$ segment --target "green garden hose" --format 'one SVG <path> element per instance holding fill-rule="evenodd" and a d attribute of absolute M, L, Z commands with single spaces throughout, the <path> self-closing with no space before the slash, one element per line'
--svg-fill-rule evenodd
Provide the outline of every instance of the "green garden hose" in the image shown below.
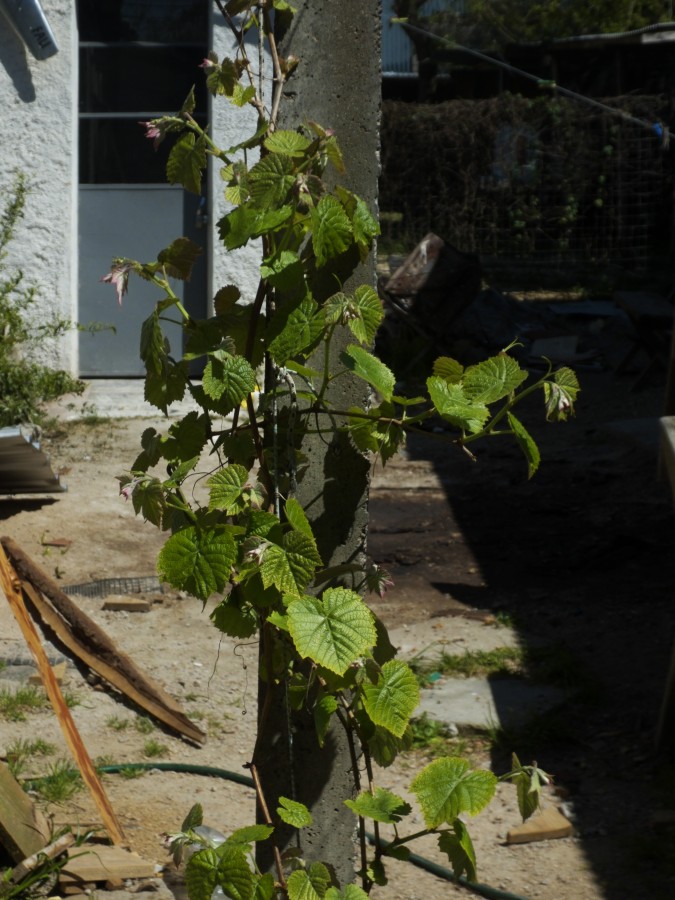
<path fill-rule="evenodd" d="M 114 774 L 130 770 L 155 770 L 199 775 L 221 778 L 244 786 L 254 788 L 252 777 L 230 770 L 197 764 L 162 762 L 151 763 L 128 763 L 97 766 L 97 772 L 104 774 Z M 458 877 L 450 870 L 412 852 L 407 860 L 412 864 L 442 879 L 459 885 L 488 900 L 528 900 L 522 896 L 483 884 L 469 881 L 463 876 Z M 366 836 L 371 844 L 375 844 L 375 835 L 366 832 Z M 35 784 L 46 779 L 33 779 L 29 784 Z"/>

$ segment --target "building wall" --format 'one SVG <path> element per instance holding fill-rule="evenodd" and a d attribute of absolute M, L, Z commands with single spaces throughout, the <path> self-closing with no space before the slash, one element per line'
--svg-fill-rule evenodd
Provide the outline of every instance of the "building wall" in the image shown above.
<path fill-rule="evenodd" d="M 22 268 L 27 281 L 37 285 L 45 312 L 76 320 L 77 316 L 77 217 L 77 51 L 74 0 L 43 0 L 42 6 L 59 48 L 57 55 L 42 61 L 34 59 L 0 13 L 0 101 L 3 111 L 3 126 L 0 135 L 0 190 L 5 198 L 17 170 L 25 173 L 31 188 L 24 219 L 19 225 L 6 265 Z M 49 349 L 50 362 L 77 371 L 77 336 L 74 332 L 56 346 Z"/>

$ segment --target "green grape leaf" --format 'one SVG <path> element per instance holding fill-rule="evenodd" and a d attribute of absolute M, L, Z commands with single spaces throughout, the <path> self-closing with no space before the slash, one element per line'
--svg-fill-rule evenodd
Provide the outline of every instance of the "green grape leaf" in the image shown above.
<path fill-rule="evenodd" d="M 166 359 L 161 373 L 148 372 L 145 380 L 144 391 L 144 399 L 166 414 L 170 405 L 183 399 L 189 381 L 186 364 L 172 364 Z"/>
<path fill-rule="evenodd" d="M 388 401 L 392 398 L 395 382 L 395 377 L 392 371 L 383 363 L 363 348 L 357 345 L 349 345 L 339 358 L 346 367 L 368 383 L 379 393 L 384 400 Z"/>
<path fill-rule="evenodd" d="M 360 596 L 354 592 L 343 588 L 332 588 L 325 591 L 321 600 L 314 597 L 305 597 L 294 600 L 288 606 L 289 629 L 296 648 L 303 658 L 309 658 L 319 665 L 339 675 L 343 675 L 352 663 L 375 644 L 376 632 L 372 614 Z"/>
<path fill-rule="evenodd" d="M 443 823 L 452 824 L 461 813 L 477 814 L 489 803 L 495 791 L 497 780 L 493 773 L 487 770 L 471 769 L 469 762 L 460 758 L 445 757 L 436 760 L 428 765 L 416 776 L 411 785 L 411 791 L 416 794 L 424 817 L 427 828 L 435 828 Z"/>
<path fill-rule="evenodd" d="M 474 403 L 489 404 L 493 403 L 508 396 L 527 379 L 528 373 L 520 367 L 516 360 L 506 354 L 502 354 L 483 361 L 466 369 L 463 376 L 462 385 L 466 397 Z"/>
<path fill-rule="evenodd" d="M 193 411 L 171 425 L 168 435 L 162 441 L 161 447 L 162 455 L 166 460 L 185 462 L 198 457 L 206 442 L 206 432 L 208 421 L 206 415 Z"/>
<path fill-rule="evenodd" d="M 562 367 L 553 374 L 552 380 L 544 383 L 544 390 L 546 413 L 547 420 L 554 421 L 565 421 L 569 415 L 574 415 L 574 406 L 580 387 L 575 373 L 569 367 Z"/>
<path fill-rule="evenodd" d="M 248 472 L 246 468 L 237 464 L 232 464 L 220 470 L 205 482 L 210 489 L 209 509 L 223 509 L 227 515 L 235 515 L 243 511 L 249 503 L 244 495 L 245 489 L 248 483 Z"/>
<path fill-rule="evenodd" d="M 250 869 L 246 855 L 241 848 L 235 845 L 230 847 L 227 842 L 217 850 L 219 861 L 217 873 L 218 883 L 223 889 L 225 896 L 234 900 L 252 900 L 255 891 L 254 876 Z M 210 897 L 210 894 L 201 894 L 200 900 L 206 897 Z"/>
<path fill-rule="evenodd" d="M 337 709 L 338 705 L 336 698 L 330 694 L 323 694 L 317 701 L 314 707 L 313 712 L 315 727 L 320 748 L 324 746 L 325 737 L 329 729 L 332 716 Z"/>
<path fill-rule="evenodd" d="M 196 803 L 191 808 L 181 826 L 181 831 L 186 832 L 202 824 L 203 822 L 203 809 L 200 803 Z"/>
<path fill-rule="evenodd" d="M 185 883 L 187 888 L 189 900 L 200 900 L 205 897 L 210 897 L 218 883 L 218 867 L 220 860 L 214 849 L 204 848 L 191 856 L 186 866 L 185 873 Z"/>
<path fill-rule="evenodd" d="M 274 132 L 266 137 L 263 143 L 266 149 L 273 153 L 284 155 L 296 158 L 302 158 L 310 145 L 310 141 L 303 135 L 296 131 L 288 130 L 280 130 Z"/>
<path fill-rule="evenodd" d="M 219 235 L 226 248 L 230 250 L 243 246 L 252 238 L 256 238 L 269 231 L 274 231 L 281 227 L 293 214 L 293 209 L 291 205 L 286 205 L 278 209 L 268 210 L 258 208 L 246 203 L 229 213 L 218 222 Z"/>
<path fill-rule="evenodd" d="M 409 723 L 410 717 L 418 705 L 420 698 L 419 687 L 415 675 L 407 664 L 398 660 L 390 660 L 383 665 L 376 684 L 365 682 L 362 687 L 365 710 L 374 724 L 386 728 L 399 738 L 404 734 Z"/>
<path fill-rule="evenodd" d="M 288 896 L 290 900 L 322 900 L 331 882 L 330 872 L 322 863 L 313 863 L 306 869 L 298 869 L 291 874 L 287 881 Z"/>
<path fill-rule="evenodd" d="M 370 345 L 374 341 L 375 335 L 384 315 L 381 302 L 373 289 L 366 285 L 357 287 L 354 293 L 354 301 L 358 314 L 358 318 L 350 319 L 348 325 L 357 340 L 364 344 Z"/>
<path fill-rule="evenodd" d="M 270 342 L 268 349 L 273 358 L 279 365 L 283 365 L 288 359 L 301 355 L 307 355 L 318 341 L 323 332 L 324 324 L 324 316 L 323 311 L 313 299 L 305 298 L 289 312 L 284 323 L 284 311 L 281 311 L 277 326 L 282 328 Z"/>
<path fill-rule="evenodd" d="M 179 136 L 168 157 L 166 168 L 167 179 L 170 184 L 180 184 L 187 190 L 198 195 L 201 195 L 201 178 L 202 172 L 206 165 L 205 140 L 201 137 L 197 139 L 191 131 Z"/>
<path fill-rule="evenodd" d="M 439 835 L 438 842 L 439 849 L 447 855 L 452 866 L 454 877 L 459 878 L 465 873 L 468 881 L 473 882 L 477 881 L 476 860 L 474 848 L 466 825 L 459 818 L 452 822 L 454 833 L 445 831 Z"/>
<path fill-rule="evenodd" d="M 214 95 L 224 95 L 230 97 L 233 95 L 235 88 L 242 70 L 242 64 L 225 57 L 220 65 L 214 64 L 208 71 L 206 82 L 207 89 Z"/>
<path fill-rule="evenodd" d="M 162 374 L 167 351 L 166 342 L 159 320 L 159 313 L 156 308 L 151 315 L 144 320 L 141 327 L 140 346 L 140 356 L 145 365 L 146 373 Z"/>
<path fill-rule="evenodd" d="M 201 247 L 188 238 L 182 237 L 175 240 L 158 254 L 158 260 L 165 269 L 169 276 L 181 280 L 190 280 L 194 263 L 203 252 Z"/>
<path fill-rule="evenodd" d="M 174 587 L 205 601 L 214 593 L 222 591 L 228 582 L 231 568 L 237 557 L 236 545 L 230 529 L 225 526 L 202 530 L 192 525 L 170 536 L 159 554 L 157 565 L 160 576 Z"/>
<path fill-rule="evenodd" d="M 350 221 L 341 204 L 335 197 L 325 195 L 311 212 L 312 238 L 312 243 L 318 266 L 323 266 L 331 259 L 348 249 L 352 242 L 352 227 Z"/>
<path fill-rule="evenodd" d="M 266 873 L 259 878 L 255 885 L 255 891 L 253 900 L 274 900 L 276 894 L 274 876 L 270 873 Z"/>
<path fill-rule="evenodd" d="M 214 298 L 214 310 L 216 315 L 222 315 L 230 311 L 235 305 L 240 298 L 241 294 L 239 288 L 234 285 L 226 285 L 218 290 Z"/>
<path fill-rule="evenodd" d="M 311 580 L 317 567 L 321 564 L 321 559 L 317 551 L 314 539 L 298 531 L 291 531 L 283 536 L 283 545 L 273 544 L 267 547 L 262 558 L 260 569 L 263 584 L 265 588 L 273 586 L 282 592 L 295 596 L 300 597 Z"/>
<path fill-rule="evenodd" d="M 362 888 L 354 884 L 349 884 L 344 887 L 342 891 L 335 887 L 330 887 L 324 896 L 324 900 L 368 900 L 368 895 L 364 892 Z M 378 884 L 384 883 L 379 880 Z"/>
<path fill-rule="evenodd" d="M 407 750 L 412 747 L 413 740 L 412 731 L 410 727 L 404 732 L 403 736 L 399 738 L 386 729 L 378 726 L 368 738 L 368 747 L 374 761 L 382 768 L 389 767 L 395 760 L 399 752 Z"/>
<path fill-rule="evenodd" d="M 383 465 L 398 452 L 399 448 L 405 443 L 405 431 L 400 423 L 390 420 L 397 414 L 394 406 L 388 402 L 384 402 L 381 406 L 371 409 L 367 415 L 364 410 L 354 407 L 350 408 L 349 432 L 357 448 L 364 452 L 371 451 L 379 455 Z M 388 420 L 383 422 L 378 416 Z"/>
<path fill-rule="evenodd" d="M 324 151 L 328 160 L 330 161 L 338 173 L 343 174 L 346 172 L 342 153 L 336 138 L 334 136 L 330 136 L 324 143 Z"/>
<path fill-rule="evenodd" d="M 314 537 L 311 526 L 303 508 L 299 502 L 291 497 L 285 504 L 284 510 L 287 520 L 293 529 L 308 536 L 314 541 Z"/>
<path fill-rule="evenodd" d="M 528 477 L 530 478 L 534 475 L 538 468 L 540 463 L 540 453 L 536 443 L 529 433 L 519 420 L 510 412 L 506 416 L 518 444 L 523 452 L 526 458 L 528 466 Z"/>
<path fill-rule="evenodd" d="M 393 824 L 401 821 L 402 817 L 410 813 L 412 807 L 400 797 L 386 789 L 377 788 L 374 794 L 363 792 L 354 800 L 344 800 L 345 804 L 357 815 L 365 818 L 369 818 L 382 823 Z"/>
<path fill-rule="evenodd" d="M 456 384 L 461 381 L 464 371 L 464 367 L 457 361 L 449 357 L 442 357 L 436 359 L 433 365 L 433 374 L 445 380 L 450 384 Z"/>
<path fill-rule="evenodd" d="M 207 396 L 215 400 L 225 398 L 231 409 L 237 406 L 250 394 L 257 389 L 255 371 L 245 358 L 239 355 L 233 356 L 225 352 L 219 352 L 210 358 L 203 373 L 202 386 Z"/>
<path fill-rule="evenodd" d="M 255 87 L 251 85 L 244 87 L 241 83 L 237 81 L 232 92 L 231 101 L 236 107 L 244 107 L 249 101 L 255 97 L 256 91 Z"/>
<path fill-rule="evenodd" d="M 280 526 L 279 520 L 275 515 L 264 510 L 251 510 L 247 522 L 247 535 L 255 535 L 261 537 L 269 537 L 272 530 Z M 271 536 L 269 540 L 275 540 Z"/>
<path fill-rule="evenodd" d="M 253 843 L 265 840 L 270 837 L 274 830 L 273 825 L 259 824 L 257 825 L 245 826 L 234 831 L 227 839 L 225 843 L 229 846 L 236 846 L 247 847 Z"/>
<path fill-rule="evenodd" d="M 258 616 L 251 606 L 242 604 L 238 595 L 233 591 L 230 596 L 226 598 L 214 608 L 209 617 L 218 630 L 232 637 L 242 639 L 250 637 L 257 632 L 259 624 Z"/>
<path fill-rule="evenodd" d="M 264 157 L 250 169 L 246 177 L 246 184 L 251 198 L 251 202 L 260 208 L 276 207 L 283 204 L 295 182 L 294 166 L 290 158 L 276 154 L 272 154 Z"/>
<path fill-rule="evenodd" d="M 380 228 L 378 222 L 371 214 L 365 201 L 361 198 L 357 196 L 355 209 L 352 216 L 352 226 L 356 242 L 366 251 L 369 249 L 374 238 L 380 234 Z"/>
<path fill-rule="evenodd" d="M 150 522 L 157 527 L 161 527 L 162 519 L 166 509 L 165 494 L 161 482 L 155 478 L 139 481 L 133 489 L 132 500 L 135 513 L 142 515 L 144 519 Z"/>
<path fill-rule="evenodd" d="M 312 824 L 313 819 L 307 807 L 302 803 L 283 797 L 279 797 L 279 801 L 280 805 L 277 809 L 277 814 L 282 821 L 296 828 L 301 828 Z"/>
<path fill-rule="evenodd" d="M 483 428 L 489 416 L 489 410 L 484 404 L 470 400 L 464 393 L 462 387 L 458 384 L 450 384 L 444 379 L 438 376 L 431 376 L 427 381 L 427 388 L 434 407 L 443 418 L 462 431 L 476 433 Z"/>
<path fill-rule="evenodd" d="M 262 277 L 275 287 L 287 293 L 298 291 L 304 293 L 305 286 L 303 265 L 297 254 L 289 250 L 284 250 L 278 256 L 265 260 L 260 269 Z"/>

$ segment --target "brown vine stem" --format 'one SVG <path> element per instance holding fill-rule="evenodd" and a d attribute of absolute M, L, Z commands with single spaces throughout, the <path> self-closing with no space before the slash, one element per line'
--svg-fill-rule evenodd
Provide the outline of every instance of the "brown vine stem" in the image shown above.
<path fill-rule="evenodd" d="M 252 762 L 249 767 L 254 784 L 257 797 L 264 817 L 267 824 L 273 826 L 273 822 L 265 799 L 256 765 Z M 284 892 L 287 887 L 285 878 L 283 872 L 283 865 L 279 849 L 275 841 L 273 845 L 275 861 L 275 866 L 277 870 L 278 880 Z"/>
<path fill-rule="evenodd" d="M 270 112 L 270 120 L 269 131 L 275 131 L 280 106 L 285 78 L 278 53 L 275 36 L 269 11 L 270 4 L 265 0 L 262 4 L 263 20 L 263 29 L 267 39 L 273 66 L 273 85 L 272 104 Z"/>
<path fill-rule="evenodd" d="M 242 30 L 237 28 L 232 18 L 223 4 L 222 0 L 215 0 L 217 6 L 236 40 L 243 64 L 250 83 L 255 88 L 255 79 L 245 47 Z M 265 115 L 264 105 L 262 102 L 256 88 L 256 94 L 249 102 L 257 111 L 260 117 L 264 119 Z"/>

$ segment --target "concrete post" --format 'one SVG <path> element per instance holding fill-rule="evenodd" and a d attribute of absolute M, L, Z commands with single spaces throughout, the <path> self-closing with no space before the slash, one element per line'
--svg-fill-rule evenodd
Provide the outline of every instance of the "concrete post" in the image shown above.
<path fill-rule="evenodd" d="M 346 186 L 362 197 L 376 214 L 379 161 L 380 73 L 380 0 L 294 0 L 297 13 L 288 32 L 280 37 L 280 54 L 297 56 L 301 62 L 286 86 L 279 127 L 292 128 L 312 120 L 335 130 L 347 167 Z M 354 795 L 351 754 L 342 729 L 338 726 L 329 733 L 323 749 L 319 748 L 310 714 L 286 713 L 282 695 L 269 705 L 268 721 L 260 723 L 265 735 L 257 762 L 266 797 L 273 811 L 280 793 L 307 804 L 313 815 L 313 825 L 302 830 L 302 853 L 305 859 L 330 862 L 341 885 L 354 881 L 355 817 L 342 802 Z M 304 438 L 301 449 L 308 462 L 296 495 L 308 512 L 325 566 L 365 560 L 369 464 L 344 435 L 337 435 L 330 441 L 323 435 Z M 363 383 L 340 378 L 330 398 L 335 409 L 367 404 L 369 394 Z M 370 258 L 343 285 L 346 292 L 363 283 L 375 284 L 374 258 Z M 289 829 L 281 837 L 282 848 L 296 844 L 296 835 Z M 326 297 L 340 289 L 333 278 L 323 288 Z M 266 868 L 271 868 L 271 855 L 263 849 L 260 861 Z M 321 358 L 310 361 L 313 367 L 322 368 Z M 333 345 L 336 358 L 342 348 Z M 266 690 L 262 685 L 261 704 Z"/>

